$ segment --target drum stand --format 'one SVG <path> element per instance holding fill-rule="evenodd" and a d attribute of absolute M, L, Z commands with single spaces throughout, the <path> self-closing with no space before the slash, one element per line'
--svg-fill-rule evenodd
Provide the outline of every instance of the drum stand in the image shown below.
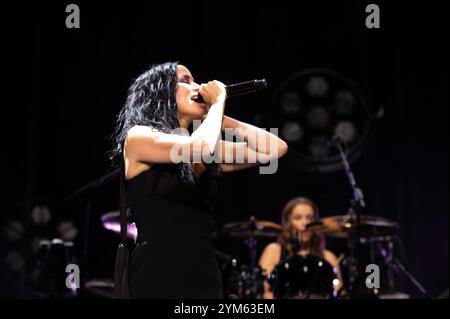
<path fill-rule="evenodd" d="M 379 246 L 378 249 L 383 259 L 388 271 L 388 277 L 389 287 L 391 292 L 396 292 L 395 277 L 394 279 L 395 273 L 401 272 L 417 289 L 424 296 L 429 298 L 430 297 L 428 293 L 424 287 L 420 283 L 394 255 L 393 251 L 394 245 L 392 241 L 389 241 L 388 245 L 388 249 L 383 249 L 385 248 Z"/>
<path fill-rule="evenodd" d="M 91 211 L 92 201 L 89 195 L 93 191 L 98 189 L 106 183 L 114 179 L 120 175 L 120 170 L 117 168 L 103 176 L 97 179 L 93 180 L 65 197 L 64 200 L 65 203 L 69 203 L 75 199 L 80 198 L 84 199 L 85 205 L 84 220 L 85 224 L 84 227 L 85 229 L 83 239 L 82 265 L 82 269 L 83 269 L 81 278 L 82 284 L 83 289 L 89 277 L 89 259 L 90 231 Z"/>
<path fill-rule="evenodd" d="M 41 290 L 40 297 L 47 298 L 64 298 L 75 297 L 78 295 L 77 284 L 79 284 L 78 278 L 72 277 L 73 281 L 70 282 L 70 290 L 67 281 L 68 275 L 66 266 L 76 261 L 71 251 L 74 245 L 73 241 L 65 241 L 58 238 L 51 240 L 40 240 L 39 245 L 39 254 L 37 266 L 41 273 L 41 278 L 39 284 Z"/>
<path fill-rule="evenodd" d="M 360 225 L 360 218 L 362 210 L 366 207 L 362 190 L 358 187 L 348 161 L 341 138 L 338 136 L 333 143 L 337 147 L 349 182 L 352 189 L 353 195 L 349 212 L 351 224 L 348 237 L 348 245 L 350 256 L 348 260 L 349 264 L 349 271 L 348 275 L 349 281 L 349 294 L 350 298 L 359 298 L 363 297 L 360 291 L 361 287 L 357 284 L 360 277 L 359 261 L 356 255 L 361 242 Z M 406 268 L 402 265 L 398 259 L 394 257 L 392 252 L 393 246 L 392 242 L 390 242 L 388 252 L 381 253 L 388 268 L 388 279 L 391 290 L 395 285 L 393 275 L 393 271 L 398 271 L 398 269 L 404 274 L 423 295 L 428 296 L 427 292 L 423 287 Z"/>
<path fill-rule="evenodd" d="M 252 215 L 249 220 L 245 221 L 229 223 L 223 226 L 223 232 L 232 237 L 241 238 L 245 238 L 245 243 L 248 248 L 249 256 L 249 261 L 247 265 L 240 265 L 238 275 L 232 277 L 236 291 L 232 296 L 241 299 L 258 299 L 262 297 L 263 291 L 263 283 L 266 278 L 266 274 L 263 274 L 263 270 L 259 266 L 257 262 L 257 248 L 258 238 L 272 238 L 278 236 L 281 232 L 282 226 L 269 221 L 258 220 Z"/>
<path fill-rule="evenodd" d="M 357 280 L 359 277 L 359 264 L 356 255 L 360 241 L 360 218 L 362 210 L 365 208 L 364 196 L 362 191 L 357 184 L 350 166 L 344 148 L 344 144 L 339 135 L 337 137 L 333 143 L 337 148 L 339 152 L 344 168 L 348 180 L 352 189 L 353 197 L 350 202 L 351 206 L 349 210 L 349 214 L 351 217 L 351 223 L 352 227 L 349 231 L 348 240 L 349 256 L 348 260 L 349 264 L 349 272 L 348 276 L 349 280 L 349 295 L 351 299 L 360 297 L 358 291 Z"/>
<path fill-rule="evenodd" d="M 399 269 L 412 283 L 424 296 L 429 297 L 429 295 L 427 291 L 425 289 L 417 280 L 405 267 L 398 259 L 394 257 L 392 261 L 392 265 Z"/>
<path fill-rule="evenodd" d="M 246 276 L 244 276 L 248 278 L 243 278 L 244 282 L 244 298 L 249 299 L 247 298 L 256 299 L 261 293 L 262 283 L 260 279 L 261 275 L 259 267 L 256 267 L 257 241 L 256 236 L 253 234 L 256 232 L 257 228 L 256 220 L 254 216 L 250 216 L 250 235 L 246 241 L 249 249 L 250 263 L 250 273 Z"/>

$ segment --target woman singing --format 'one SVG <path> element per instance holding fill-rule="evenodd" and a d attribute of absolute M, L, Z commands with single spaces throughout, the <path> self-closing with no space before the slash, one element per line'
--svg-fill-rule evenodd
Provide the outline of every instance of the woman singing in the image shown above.
<path fill-rule="evenodd" d="M 129 272 L 129 289 L 131 298 L 223 298 L 221 276 L 216 262 L 212 242 L 212 213 L 214 200 L 217 196 L 215 185 L 221 174 L 254 166 L 278 158 L 287 152 L 287 144 L 269 132 L 223 115 L 227 97 L 225 86 L 219 80 L 198 85 L 187 67 L 174 63 L 166 63 L 153 66 L 137 78 L 129 89 L 126 103 L 119 114 L 114 138 L 115 144 L 113 158 L 124 161 L 125 184 L 129 197 L 130 207 L 138 232 L 137 244 L 131 256 Z M 220 132 L 228 128 L 238 132 L 243 142 L 224 141 L 220 139 Z M 240 156 L 244 159 L 238 163 L 225 158 L 225 154 L 232 154 L 233 160 Z M 195 119 L 202 122 L 190 135 L 190 130 Z M 203 160 L 205 155 L 214 156 L 214 162 L 207 164 Z M 199 103 L 194 100 L 200 95 L 206 103 Z"/>

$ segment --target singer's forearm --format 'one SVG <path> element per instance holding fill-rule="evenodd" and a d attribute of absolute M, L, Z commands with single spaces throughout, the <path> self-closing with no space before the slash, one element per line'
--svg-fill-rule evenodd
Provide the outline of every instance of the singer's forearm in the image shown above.
<path fill-rule="evenodd" d="M 228 116 L 223 116 L 222 126 L 222 130 L 231 129 L 234 135 L 238 136 L 246 141 L 249 147 L 258 152 L 266 154 L 275 153 L 274 146 L 279 157 L 285 154 L 287 150 L 287 144 L 282 140 L 275 135 L 265 130 L 252 125 L 232 118 Z"/>
<path fill-rule="evenodd" d="M 228 116 L 223 116 L 222 128 L 223 130 L 227 129 L 231 129 L 233 134 L 246 141 L 249 147 L 258 152 L 266 153 L 266 150 L 269 150 L 269 145 L 270 139 L 267 138 L 268 136 L 266 131 L 249 124 L 243 122 L 235 119 Z M 264 143 L 261 142 L 264 141 Z"/>
<path fill-rule="evenodd" d="M 210 108 L 207 115 L 201 125 L 193 132 L 192 137 L 194 139 L 201 139 L 205 140 L 210 150 L 213 151 L 216 144 L 220 136 L 220 132 L 222 123 L 224 108 L 224 101 L 220 100 L 213 104 Z"/>

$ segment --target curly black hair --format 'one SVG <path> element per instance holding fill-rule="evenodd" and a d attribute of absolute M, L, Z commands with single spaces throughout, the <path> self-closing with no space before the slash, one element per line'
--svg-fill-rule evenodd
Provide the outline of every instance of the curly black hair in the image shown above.
<path fill-rule="evenodd" d="M 123 150 L 123 143 L 127 135 L 129 129 L 136 125 L 141 125 L 148 126 L 158 131 L 165 133 L 171 133 L 180 128 L 177 116 L 176 91 L 178 83 L 177 78 L 177 70 L 178 62 L 167 62 L 165 63 L 152 65 L 149 69 L 140 75 L 128 89 L 128 95 L 125 104 L 117 116 L 117 120 L 115 131 L 112 136 L 113 148 L 108 154 L 113 166 L 118 166 Z M 179 163 L 179 172 L 180 178 L 184 180 L 193 181 L 195 175 L 191 163 Z M 213 165 L 207 165 L 208 170 L 217 172 L 217 164 Z"/>
<path fill-rule="evenodd" d="M 177 86 L 177 70 L 178 62 L 167 62 L 165 63 L 152 65 L 149 69 L 140 75 L 133 83 L 128 90 L 128 96 L 125 104 L 118 114 L 115 131 L 112 137 L 113 143 L 113 149 L 109 154 L 109 158 L 112 162 L 113 166 L 117 166 L 122 155 L 123 145 L 129 129 L 136 125 L 145 125 L 164 133 L 170 133 L 179 128 L 177 113 L 177 107 L 175 95 Z M 189 163 L 180 163 L 180 177 L 185 180 L 193 181 L 194 173 L 192 167 Z"/>

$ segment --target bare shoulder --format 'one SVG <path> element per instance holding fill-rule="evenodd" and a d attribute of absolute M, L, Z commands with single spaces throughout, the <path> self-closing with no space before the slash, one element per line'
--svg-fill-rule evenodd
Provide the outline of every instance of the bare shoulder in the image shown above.
<path fill-rule="evenodd" d="M 128 130 L 124 143 L 124 147 L 128 154 L 133 153 L 137 149 L 138 149 L 143 145 L 147 145 L 148 141 L 152 143 L 155 139 L 159 137 L 161 133 L 156 130 L 151 128 L 147 126 L 139 125 L 135 125 Z"/>
<path fill-rule="evenodd" d="M 263 249 L 267 252 L 265 253 L 273 254 L 275 255 L 280 254 L 282 249 L 281 244 L 280 244 L 277 242 L 273 242 L 269 244 Z"/>
<path fill-rule="evenodd" d="M 152 137 L 156 138 L 157 137 L 162 133 L 154 129 L 147 126 L 141 125 L 135 125 L 128 130 L 127 135 L 127 139 L 132 138 Z"/>
<path fill-rule="evenodd" d="M 132 158 L 135 162 L 154 163 L 173 163 L 174 161 L 173 155 L 179 156 L 181 151 L 185 151 L 184 147 L 188 147 L 187 153 L 190 157 L 190 148 L 192 141 L 191 137 L 177 134 L 166 133 L 159 131 L 147 126 L 137 125 L 128 130 L 124 145 L 124 150 L 128 158 Z"/>

